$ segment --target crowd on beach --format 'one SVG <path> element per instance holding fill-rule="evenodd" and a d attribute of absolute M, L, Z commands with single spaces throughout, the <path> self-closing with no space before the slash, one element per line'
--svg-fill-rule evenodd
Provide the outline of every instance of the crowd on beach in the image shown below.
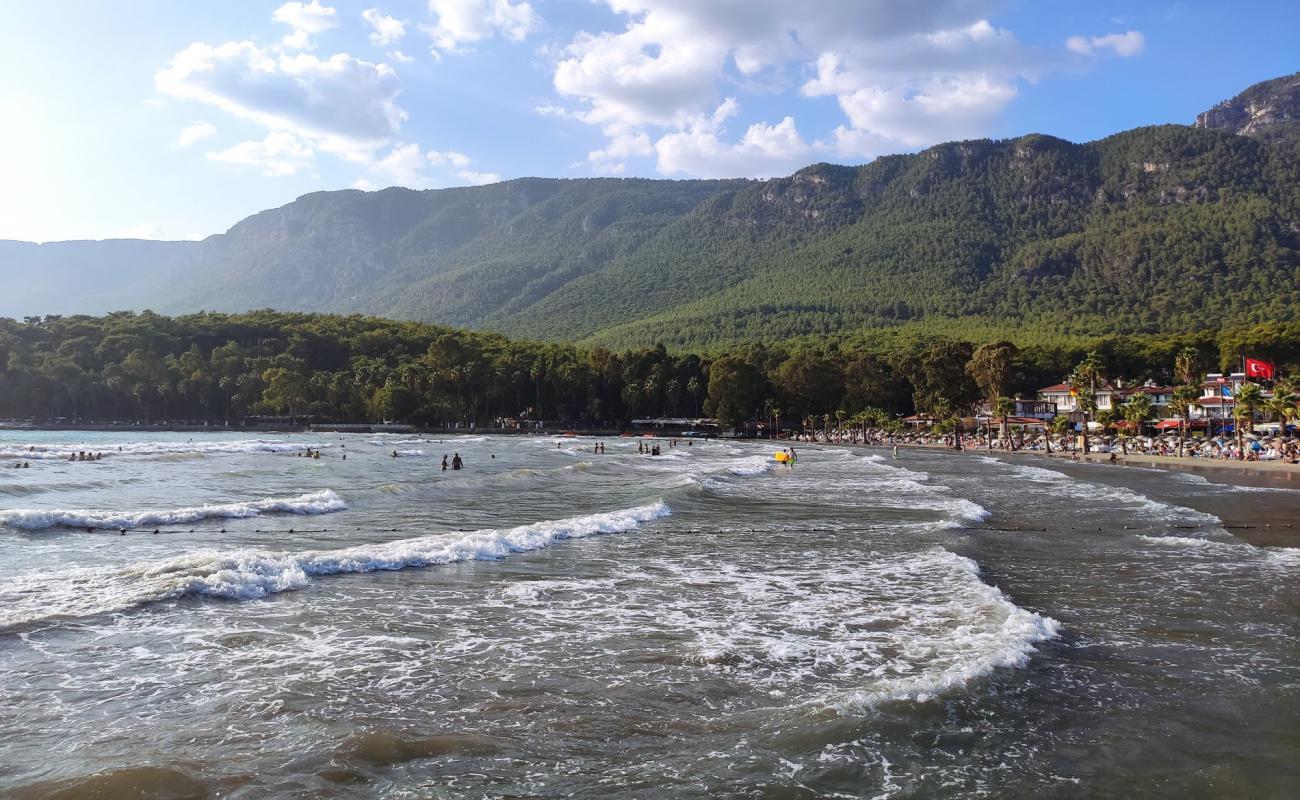
<path fill-rule="evenodd" d="M 1300 439 L 1295 436 L 1258 436 L 1252 433 L 1244 435 L 1241 446 L 1231 434 L 1184 438 L 1181 445 L 1175 433 L 1159 436 L 1127 436 L 1093 435 L 1089 437 L 1088 450 L 1095 453 L 1265 462 L 1300 463 Z M 995 430 L 992 436 L 982 433 L 939 433 L 923 431 L 898 433 L 881 429 L 846 428 L 795 434 L 793 440 L 827 444 L 847 444 L 891 447 L 900 445 L 987 451 L 1076 454 L 1083 450 L 1078 435 L 1062 436 L 1040 433 L 1016 432 L 1002 439 Z"/>

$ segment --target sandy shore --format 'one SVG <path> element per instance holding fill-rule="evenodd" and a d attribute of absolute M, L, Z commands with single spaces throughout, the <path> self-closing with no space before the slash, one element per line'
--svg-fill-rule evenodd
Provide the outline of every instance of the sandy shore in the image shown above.
<path fill-rule="evenodd" d="M 1193 469 L 1221 470 L 1263 474 L 1275 473 L 1300 474 L 1300 465 L 1279 461 L 1244 461 L 1224 459 L 1197 458 L 1135 454 L 1126 455 L 1116 452 L 1118 463 L 1126 465 L 1178 469 L 1195 468 Z M 1050 456 L 1042 451 L 1019 451 L 1013 455 L 1028 455 L 1075 460 L 1074 456 L 1078 456 L 1077 460 L 1108 463 L 1112 454 L 1106 453 L 1092 453 L 1086 454 L 1053 452 Z M 971 451 L 1008 455 L 1006 451 Z"/>

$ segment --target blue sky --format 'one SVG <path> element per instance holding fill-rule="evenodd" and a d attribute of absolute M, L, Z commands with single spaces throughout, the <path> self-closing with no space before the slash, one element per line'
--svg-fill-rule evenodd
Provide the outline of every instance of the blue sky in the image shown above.
<path fill-rule="evenodd" d="M 1138 125 L 1192 121 L 1196 113 L 1257 81 L 1300 70 L 1300 4 L 1292 2 L 1094 2 L 954 0 L 399 0 L 195 3 L 155 0 L 11 0 L 0 9 L 0 238 L 42 241 L 75 238 L 197 238 L 222 231 L 243 217 L 311 191 L 398 185 L 430 189 L 526 176 L 766 177 L 821 160 L 853 164 L 955 138 L 1008 137 L 1037 131 L 1083 142 Z"/>

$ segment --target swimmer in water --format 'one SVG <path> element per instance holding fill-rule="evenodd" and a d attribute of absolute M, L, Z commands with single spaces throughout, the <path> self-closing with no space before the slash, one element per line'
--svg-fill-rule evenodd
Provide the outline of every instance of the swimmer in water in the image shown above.
<path fill-rule="evenodd" d="M 463 461 L 459 455 L 459 453 L 455 453 L 452 462 L 452 470 L 458 470 L 462 469 L 463 465 Z"/>
<path fill-rule="evenodd" d="M 448 468 L 448 458 L 446 454 L 444 454 L 441 464 L 441 469 L 445 472 Z"/>
<path fill-rule="evenodd" d="M 395 449 L 392 453 L 391 457 L 393 458 L 397 458 L 398 457 L 398 453 Z"/>

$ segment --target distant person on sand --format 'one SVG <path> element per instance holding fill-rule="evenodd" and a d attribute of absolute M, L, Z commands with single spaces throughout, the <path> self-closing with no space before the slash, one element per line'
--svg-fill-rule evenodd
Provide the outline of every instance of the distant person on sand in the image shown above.
<path fill-rule="evenodd" d="M 455 453 L 452 462 L 452 470 L 458 470 L 462 469 L 463 463 L 459 453 Z"/>

